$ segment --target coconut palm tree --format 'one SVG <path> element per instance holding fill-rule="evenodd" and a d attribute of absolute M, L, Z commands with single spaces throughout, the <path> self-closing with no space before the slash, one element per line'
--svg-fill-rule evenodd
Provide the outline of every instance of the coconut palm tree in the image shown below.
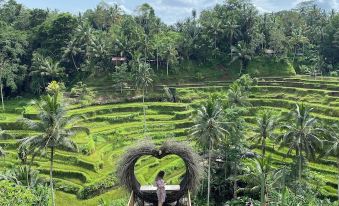
<path fill-rule="evenodd" d="M 231 20 L 227 21 L 225 25 L 225 30 L 227 37 L 228 35 L 229 41 L 229 45 L 231 52 L 231 58 L 232 56 L 232 51 L 233 39 L 239 36 L 240 34 L 239 25 L 237 25 L 235 21 L 232 18 Z"/>
<path fill-rule="evenodd" d="M 327 133 L 329 137 L 329 139 L 325 141 L 328 143 L 329 147 L 327 148 L 326 149 L 325 155 L 335 154 L 337 161 L 337 168 L 339 172 L 339 128 L 338 124 L 335 124 L 328 128 Z M 339 174 L 338 177 L 338 197 L 338 201 L 339 199 Z"/>
<path fill-rule="evenodd" d="M 171 45 L 169 45 L 169 46 L 166 50 L 164 54 L 164 59 L 166 59 L 166 73 L 168 77 L 169 74 L 169 64 L 175 64 L 177 61 L 177 57 L 178 53 L 176 49 L 176 48 Z"/>
<path fill-rule="evenodd" d="M 264 111 L 262 115 L 261 116 L 257 118 L 257 122 L 256 127 L 254 130 L 257 134 L 250 139 L 255 140 L 256 140 L 258 145 L 261 142 L 262 157 L 261 162 L 259 165 L 257 164 L 257 168 L 263 168 L 266 156 L 265 157 L 266 149 L 266 139 L 272 137 L 274 130 L 276 126 L 276 120 L 275 118 L 270 111 Z M 266 179 L 266 174 L 262 172 L 261 173 L 261 205 L 265 205 L 265 191 L 266 183 L 265 185 Z M 261 169 L 257 171 L 263 171 L 265 170 Z"/>
<path fill-rule="evenodd" d="M 241 61 L 240 62 L 240 68 L 239 75 L 241 76 L 243 70 L 246 64 L 246 62 L 252 60 L 253 50 L 250 45 L 246 44 L 244 41 L 240 41 L 235 47 L 232 47 L 231 52 L 231 56 L 233 56 L 233 57 L 230 63 L 231 64 L 237 60 Z M 234 54 L 235 56 L 232 55 Z"/>
<path fill-rule="evenodd" d="M 210 99 L 207 103 L 199 108 L 195 117 L 194 121 L 194 125 L 191 129 L 191 135 L 195 137 L 197 141 L 204 149 L 204 150 L 208 149 L 208 185 L 207 202 L 208 206 L 210 202 L 210 192 L 211 170 L 211 153 L 215 145 L 221 142 L 227 132 L 224 128 L 225 123 L 222 122 L 223 115 L 223 111 L 222 107 L 219 102 Z"/>
<path fill-rule="evenodd" d="M 322 147 L 323 141 L 318 137 L 318 133 L 322 130 L 316 126 L 317 120 L 312 117 L 310 113 L 313 110 L 308 108 L 303 104 L 296 104 L 295 108 L 291 112 L 290 114 L 292 118 L 284 124 L 283 124 L 281 128 L 284 132 L 280 137 L 280 145 L 285 146 L 289 148 L 288 155 L 294 149 L 298 160 L 298 180 L 300 181 L 302 177 L 302 169 L 303 161 L 304 157 L 303 152 L 305 153 L 307 158 L 314 158 L 317 150 Z"/>
<path fill-rule="evenodd" d="M 257 118 L 257 121 L 256 126 L 254 130 L 256 133 L 257 134 L 250 139 L 252 140 L 256 140 L 258 145 L 261 142 L 262 158 L 265 158 L 266 148 L 266 139 L 271 138 L 275 129 L 277 124 L 277 120 L 276 119 L 271 112 L 266 110 L 267 111 L 263 111 L 263 114 Z"/>
<path fill-rule="evenodd" d="M 135 80 L 135 85 L 138 90 L 142 90 L 143 107 L 144 119 L 144 134 L 146 131 L 146 116 L 145 97 L 145 93 L 146 93 L 148 88 L 151 87 L 151 86 L 153 82 L 153 71 L 149 64 L 145 62 L 141 61 L 139 61 L 138 66 L 134 72 L 133 76 L 134 82 Z"/>
<path fill-rule="evenodd" d="M 66 148 L 72 150 L 76 150 L 76 144 L 69 138 L 73 136 L 81 129 L 87 132 L 89 131 L 83 128 L 74 127 L 75 122 L 75 118 L 68 118 L 63 104 L 61 100 L 61 95 L 59 91 L 60 90 L 58 85 L 56 82 L 52 82 L 47 89 L 47 90 L 52 93 L 42 97 L 40 102 L 34 102 L 34 105 L 38 108 L 39 114 L 38 113 L 39 121 L 33 121 L 29 119 L 21 119 L 22 123 L 30 129 L 42 132 L 37 135 L 25 138 L 19 141 L 21 143 L 20 147 L 24 147 L 31 148 L 35 151 L 39 151 L 43 150 L 50 149 L 50 186 L 52 197 L 52 205 L 55 205 L 54 199 L 53 182 L 53 170 L 54 154 L 56 149 L 61 147 Z"/>
<path fill-rule="evenodd" d="M 228 105 L 232 107 L 233 106 L 243 107 L 250 106 L 250 104 L 248 100 L 248 96 L 246 92 L 239 85 L 235 84 L 231 86 L 227 93 L 227 95 Z"/>
<path fill-rule="evenodd" d="M 76 62 L 75 57 L 77 57 L 77 55 L 84 52 L 81 47 L 79 47 L 77 43 L 77 39 L 75 38 L 74 38 L 68 42 L 66 47 L 63 50 L 63 58 L 66 59 L 68 58 L 66 57 L 71 57 L 71 59 L 76 70 L 80 69 L 79 68 Z"/>
<path fill-rule="evenodd" d="M 59 80 L 63 78 L 65 74 L 64 72 L 64 68 L 60 66 L 60 64 L 61 63 L 53 61 L 50 57 L 45 57 L 38 53 L 34 53 L 36 54 L 33 54 L 33 61 L 31 69 L 33 69 L 32 70 L 29 75 L 33 77 L 33 81 L 38 81 L 39 87 L 40 87 L 44 88 L 48 82 L 52 81 L 53 80 Z M 39 82 L 42 81 L 41 83 Z"/>

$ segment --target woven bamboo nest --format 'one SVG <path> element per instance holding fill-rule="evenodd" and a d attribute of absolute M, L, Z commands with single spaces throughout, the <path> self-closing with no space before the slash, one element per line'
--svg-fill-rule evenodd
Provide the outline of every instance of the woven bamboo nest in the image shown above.
<path fill-rule="evenodd" d="M 154 193 L 140 191 L 141 186 L 137 179 L 135 175 L 135 165 L 138 160 L 143 156 L 151 155 L 159 159 L 169 155 L 176 155 L 180 157 L 185 162 L 186 171 L 182 180 L 180 184 L 180 190 L 178 191 L 167 193 L 166 203 L 172 203 L 179 200 L 186 194 L 188 190 L 193 192 L 197 190 L 200 182 L 202 171 L 201 163 L 200 158 L 193 150 L 188 143 L 169 141 L 164 143 L 159 147 L 157 147 L 153 144 L 149 142 L 145 142 L 138 144 L 140 146 L 129 148 L 126 152 L 121 158 L 118 164 L 117 171 L 117 176 L 119 179 L 121 184 L 125 186 L 130 192 L 133 191 L 137 198 L 146 202 L 153 203 L 157 203 L 157 195 Z"/>

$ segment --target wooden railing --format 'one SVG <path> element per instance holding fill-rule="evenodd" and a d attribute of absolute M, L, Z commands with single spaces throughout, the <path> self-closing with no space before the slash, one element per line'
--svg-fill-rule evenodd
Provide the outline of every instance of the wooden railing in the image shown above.
<path fill-rule="evenodd" d="M 191 198 L 190 193 L 191 192 L 187 191 L 187 195 L 184 196 L 186 196 L 184 200 L 184 203 L 179 206 L 192 206 Z M 132 191 L 130 196 L 129 201 L 127 206 L 139 206 L 134 204 L 136 204 L 136 201 L 135 196 L 133 191 Z M 146 205 L 144 202 L 143 205 Z"/>

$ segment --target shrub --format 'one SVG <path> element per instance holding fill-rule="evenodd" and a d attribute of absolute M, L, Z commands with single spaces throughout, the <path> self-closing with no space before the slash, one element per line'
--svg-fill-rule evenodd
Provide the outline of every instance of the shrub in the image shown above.
<path fill-rule="evenodd" d="M 107 191 L 111 189 L 117 185 L 117 180 L 114 174 L 110 174 L 110 175 L 103 179 L 99 181 L 89 185 L 85 186 L 78 192 L 77 197 L 81 199 L 88 199 L 95 196 L 102 194 Z"/>
<path fill-rule="evenodd" d="M 23 186 L 17 185 L 11 182 L 7 181 L 0 181 L 0 205 L 4 205 L 5 206 L 9 205 L 22 206 L 33 205 L 37 202 L 37 197 L 34 195 L 32 191 L 28 189 Z"/>

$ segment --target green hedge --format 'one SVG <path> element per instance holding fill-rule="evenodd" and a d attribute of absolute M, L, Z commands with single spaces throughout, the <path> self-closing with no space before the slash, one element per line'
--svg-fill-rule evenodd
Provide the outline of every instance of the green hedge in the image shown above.
<path fill-rule="evenodd" d="M 105 178 L 93 183 L 89 185 L 84 186 L 77 194 L 77 197 L 81 199 L 88 199 L 98 195 L 102 194 L 107 191 L 117 186 L 117 179 L 115 176 L 115 174 L 111 174 Z"/>

